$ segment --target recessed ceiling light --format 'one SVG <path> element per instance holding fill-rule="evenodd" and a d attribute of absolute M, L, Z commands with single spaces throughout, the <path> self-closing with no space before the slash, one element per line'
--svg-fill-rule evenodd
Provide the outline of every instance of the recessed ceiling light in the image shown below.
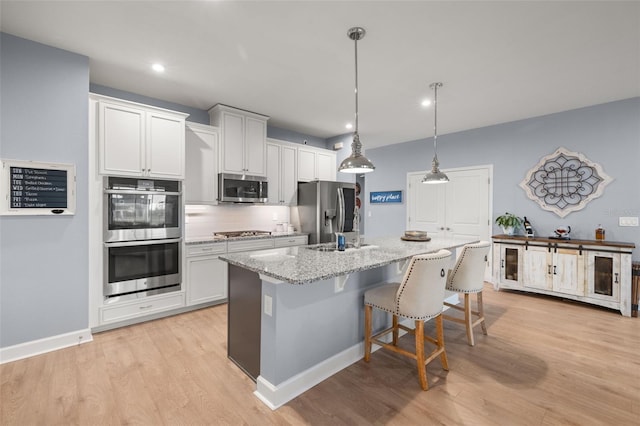
<path fill-rule="evenodd" d="M 152 69 L 156 72 L 160 73 L 165 71 L 165 67 L 161 64 L 159 63 L 155 63 L 152 65 Z"/>
<path fill-rule="evenodd" d="M 423 107 L 427 107 L 431 105 L 431 103 L 432 103 L 430 99 L 426 99 L 422 101 L 421 104 Z"/>
<path fill-rule="evenodd" d="M 345 127 L 348 129 L 350 129 L 354 126 L 350 123 L 347 123 Z"/>

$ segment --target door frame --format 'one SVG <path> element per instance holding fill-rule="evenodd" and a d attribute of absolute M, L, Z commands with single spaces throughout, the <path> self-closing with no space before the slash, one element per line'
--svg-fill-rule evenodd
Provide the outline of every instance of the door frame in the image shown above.
<path fill-rule="evenodd" d="M 445 174 L 453 172 L 483 169 L 487 171 L 489 177 L 488 188 L 488 213 L 487 236 L 489 242 L 491 242 L 492 229 L 493 225 L 492 219 L 493 217 L 493 164 L 482 164 L 463 167 L 441 169 Z M 409 188 L 409 184 L 412 176 L 421 175 L 425 175 L 429 170 L 424 171 L 407 172 L 406 181 L 407 194 L 406 199 L 407 204 L 405 218 L 405 229 L 409 229 L 409 215 L 411 211 L 410 205 L 413 202 L 410 196 Z M 488 263 L 485 274 L 485 281 L 492 282 L 491 273 L 494 259 L 492 257 L 491 251 L 488 257 Z"/>

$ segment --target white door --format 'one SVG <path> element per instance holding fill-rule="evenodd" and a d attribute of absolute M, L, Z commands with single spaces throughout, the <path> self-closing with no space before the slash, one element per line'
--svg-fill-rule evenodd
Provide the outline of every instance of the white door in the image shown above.
<path fill-rule="evenodd" d="M 475 168 L 444 170 L 451 181 L 444 184 L 425 184 L 421 182 L 427 171 L 408 173 L 407 218 L 407 230 L 424 230 L 432 237 L 464 237 L 487 241 L 490 241 L 491 226 L 490 221 L 490 182 L 491 166 L 479 166 Z M 492 267 L 490 258 L 485 273 L 485 279 L 490 280 Z"/>
<path fill-rule="evenodd" d="M 451 182 L 444 184 L 422 184 L 421 181 L 426 172 L 408 173 L 407 220 L 407 229 L 425 230 L 430 236 L 455 237 L 467 237 L 489 241 L 490 228 L 489 213 L 490 185 L 489 180 L 490 170 L 489 166 L 470 169 L 460 169 L 445 171 Z"/>

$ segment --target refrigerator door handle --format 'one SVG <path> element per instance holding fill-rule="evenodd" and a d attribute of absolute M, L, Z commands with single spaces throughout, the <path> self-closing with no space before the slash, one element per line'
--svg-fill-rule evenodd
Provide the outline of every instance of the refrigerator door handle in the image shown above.
<path fill-rule="evenodd" d="M 337 188 L 338 198 L 338 215 L 337 226 L 338 232 L 344 232 L 345 218 L 345 204 L 343 188 Z"/>

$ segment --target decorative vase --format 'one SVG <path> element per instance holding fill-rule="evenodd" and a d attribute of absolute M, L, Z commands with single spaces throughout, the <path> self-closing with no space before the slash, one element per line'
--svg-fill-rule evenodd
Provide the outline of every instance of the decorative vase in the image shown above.
<path fill-rule="evenodd" d="M 515 232 L 515 228 L 512 226 L 504 227 L 504 226 L 502 227 L 504 234 L 511 236 L 513 236 Z"/>

